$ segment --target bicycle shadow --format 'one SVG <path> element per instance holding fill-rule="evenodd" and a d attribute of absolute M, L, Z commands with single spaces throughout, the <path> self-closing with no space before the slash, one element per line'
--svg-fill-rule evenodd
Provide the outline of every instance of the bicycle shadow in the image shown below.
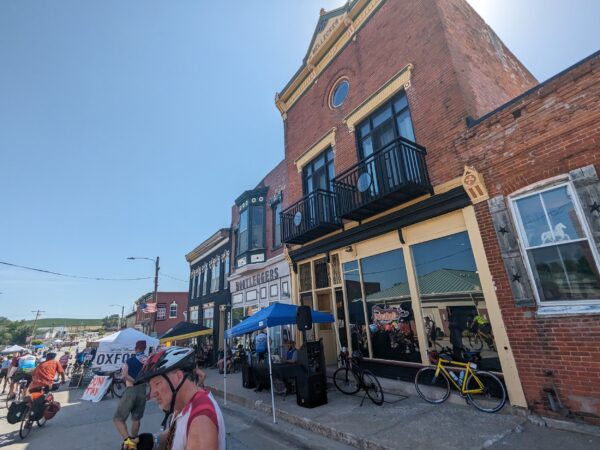
<path fill-rule="evenodd" d="M 11 445 L 13 445 L 22 441 L 19 435 L 19 431 L 18 429 L 16 430 L 8 433 L 2 434 L 0 434 L 0 448 L 5 447 Z"/>

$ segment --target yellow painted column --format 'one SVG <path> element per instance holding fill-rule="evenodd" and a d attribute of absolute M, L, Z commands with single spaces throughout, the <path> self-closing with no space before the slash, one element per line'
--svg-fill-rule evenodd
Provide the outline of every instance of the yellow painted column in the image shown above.
<path fill-rule="evenodd" d="M 497 349 L 507 389 L 510 402 L 513 406 L 528 408 L 518 373 L 513 353 L 510 346 L 494 286 L 475 213 L 473 205 L 463 209 L 463 215 L 476 264 L 485 300 L 490 322 L 492 326 Z"/>

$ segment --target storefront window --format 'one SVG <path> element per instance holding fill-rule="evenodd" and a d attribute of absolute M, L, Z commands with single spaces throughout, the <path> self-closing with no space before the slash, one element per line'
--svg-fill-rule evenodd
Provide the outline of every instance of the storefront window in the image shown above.
<path fill-rule="evenodd" d="M 234 326 L 241 322 L 244 318 L 244 310 L 243 306 L 238 308 L 233 308 L 232 311 L 232 326 Z"/>
<path fill-rule="evenodd" d="M 330 284 L 329 281 L 328 265 L 326 259 L 324 258 L 318 260 L 314 262 L 315 279 L 315 284 L 316 284 L 315 288 L 317 289 L 329 287 Z"/>
<path fill-rule="evenodd" d="M 361 260 L 363 282 L 366 299 L 367 315 L 369 319 L 369 330 L 371 337 L 373 357 L 382 359 L 419 362 L 420 357 L 412 307 L 404 259 L 403 250 L 400 249 L 372 256 Z"/>
<path fill-rule="evenodd" d="M 343 264 L 344 277 L 345 283 L 349 317 L 349 321 L 352 349 L 361 351 L 364 356 L 370 356 L 368 350 L 368 346 L 365 315 L 363 303 L 360 279 L 360 275 L 357 261 L 352 261 L 347 263 Z"/>
<path fill-rule="evenodd" d="M 451 349 L 455 356 L 465 356 L 465 352 L 479 352 L 480 368 L 497 371 L 501 370 L 485 300 L 467 232 L 463 232 L 411 246 L 428 346 L 429 350 L 440 350 L 446 347 Z"/>
<path fill-rule="evenodd" d="M 299 268 L 300 290 L 302 292 L 310 291 L 312 288 L 310 263 L 300 264 Z"/>

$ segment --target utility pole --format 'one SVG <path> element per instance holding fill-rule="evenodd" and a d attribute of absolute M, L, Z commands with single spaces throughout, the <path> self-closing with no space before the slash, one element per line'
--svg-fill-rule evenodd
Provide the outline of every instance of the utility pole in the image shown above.
<path fill-rule="evenodd" d="M 46 312 L 38 309 L 37 311 L 31 311 L 31 312 L 36 314 L 34 322 L 30 344 L 30 346 L 35 336 L 35 332 L 39 316 L 43 313 L 45 313 Z"/>
<path fill-rule="evenodd" d="M 157 307 L 157 298 L 158 280 L 158 276 L 160 268 L 159 263 L 159 257 L 157 256 L 155 260 L 155 269 L 154 288 L 154 292 L 153 296 L 156 309 Z M 157 312 L 157 308 L 153 315 L 152 314 L 151 324 L 151 328 L 150 332 L 151 336 L 154 331 Z"/>
<path fill-rule="evenodd" d="M 122 328 L 124 320 L 124 307 L 122 304 L 121 309 L 121 316 L 119 322 L 119 331 Z"/>

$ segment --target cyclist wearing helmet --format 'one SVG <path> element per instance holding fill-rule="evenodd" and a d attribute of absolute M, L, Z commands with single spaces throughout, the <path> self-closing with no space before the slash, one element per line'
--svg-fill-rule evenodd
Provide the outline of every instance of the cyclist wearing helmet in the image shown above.
<path fill-rule="evenodd" d="M 158 437 L 155 448 L 164 448 L 170 450 L 225 450 L 226 444 L 224 420 L 217 402 L 209 392 L 197 386 L 194 379 L 194 375 L 196 367 L 194 350 L 190 348 L 174 347 L 169 347 L 153 354 L 148 360 L 136 378 L 136 384 L 148 382 L 150 389 L 150 398 L 157 402 L 161 408 L 168 414 L 173 414 L 173 419 L 169 428 L 162 436 Z M 140 443 L 146 440 L 147 436 L 140 435 Z M 142 449 L 142 445 L 138 445 L 138 449 Z M 145 445 L 144 448 L 152 448 Z"/>

